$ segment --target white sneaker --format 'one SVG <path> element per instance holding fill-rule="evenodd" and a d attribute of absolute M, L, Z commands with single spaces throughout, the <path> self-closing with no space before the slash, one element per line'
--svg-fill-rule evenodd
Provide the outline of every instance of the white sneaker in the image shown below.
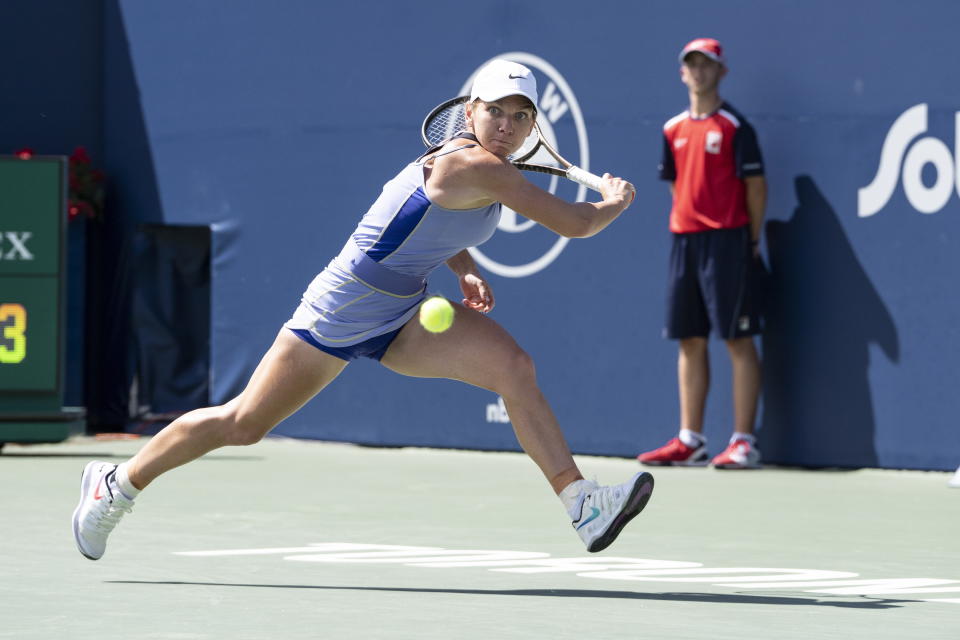
<path fill-rule="evenodd" d="M 612 486 L 598 486 L 594 484 L 581 494 L 578 508 L 573 512 L 579 512 L 579 516 L 573 520 L 572 525 L 586 545 L 588 552 L 599 552 L 609 546 L 616 538 L 625 525 L 645 507 L 651 496 L 654 484 L 653 476 L 646 472 L 639 472 L 628 483 Z"/>
<path fill-rule="evenodd" d="M 124 496 L 115 485 L 111 487 L 112 474 L 117 465 L 100 461 L 92 461 L 85 467 L 81 478 L 80 501 L 73 514 L 72 522 L 74 535 L 79 551 L 86 557 L 95 561 L 104 555 L 107 537 L 117 524 L 124 513 L 131 512 L 133 501 Z"/>
<path fill-rule="evenodd" d="M 955 474 L 948 482 L 948 486 L 955 488 L 960 488 L 960 468 L 959 466 Z"/>

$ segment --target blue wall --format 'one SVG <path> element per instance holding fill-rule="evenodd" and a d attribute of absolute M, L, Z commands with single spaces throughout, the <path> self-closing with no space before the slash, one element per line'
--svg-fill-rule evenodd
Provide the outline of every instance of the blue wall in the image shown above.
<path fill-rule="evenodd" d="M 80 145 L 87 150 L 96 166 L 102 166 L 102 136 L 101 119 L 103 92 L 102 79 L 102 0 L 76 0 L 71 2 L 41 0 L 33 2 L 0 2 L 0 53 L 6 61 L 0 72 L 0 154 L 11 154 L 25 147 L 44 155 L 69 155 Z M 71 319 L 66 331 L 65 404 L 71 406 L 84 405 L 86 314 L 85 296 L 86 266 L 86 224 L 80 220 L 70 223 L 68 230 L 68 314 Z"/>
<path fill-rule="evenodd" d="M 928 104 L 927 136 L 940 140 L 953 153 L 960 91 L 950 72 L 960 8 L 955 2 L 690 2 L 677 6 L 595 1 L 596 20 L 584 20 L 556 0 L 467 4 L 456 21 L 423 1 L 327 3 L 242 0 L 144 2 L 108 1 L 104 25 L 104 155 L 117 185 L 114 204 L 125 220 L 111 231 L 120 243 L 138 221 L 213 225 L 212 391 L 217 403 L 237 393 L 312 276 L 332 257 L 386 180 L 421 150 L 417 126 L 430 106 L 461 91 L 471 74 L 488 58 L 516 51 L 536 57 L 542 95 L 552 79 L 559 97 L 583 110 L 583 128 L 577 129 L 572 107 L 551 123 L 562 151 L 583 160 L 582 134 L 588 138 L 590 168 L 623 174 L 638 186 L 638 201 L 612 228 L 594 239 L 571 241 L 547 267 L 527 277 L 491 276 L 499 304 L 493 314 L 537 360 L 540 380 L 577 452 L 628 456 L 661 443 L 676 431 L 675 345 L 660 339 L 667 247 L 668 190 L 656 177 L 662 123 L 687 104 L 675 54 L 692 37 L 711 34 L 726 43 L 731 70 L 721 92 L 755 124 L 767 160 L 770 197 L 765 240 L 777 289 L 763 346 L 766 367 L 759 440 L 767 461 L 793 464 L 949 469 L 960 459 L 955 380 L 960 304 L 953 293 L 960 200 L 954 187 L 941 211 L 920 214 L 898 183 L 885 207 L 871 217 L 858 216 L 857 195 L 876 175 L 886 134 L 904 110 Z M 281 434 L 371 443 L 515 449 L 516 443 L 491 394 L 451 382 L 402 379 L 368 362 L 353 365 L 323 394 L 277 429 Z M 482 251 L 502 264 L 522 265 L 545 254 L 557 239 L 539 228 L 519 233 L 500 232 Z M 723 344 L 716 344 L 707 432 L 717 450 L 731 429 L 729 369 Z M 927 189 L 940 179 L 957 183 L 956 158 L 941 177 L 929 162 L 908 167 Z M 444 273 L 431 286 L 453 298 L 459 294 L 454 280 Z M 943 153 L 936 143 L 924 142 L 919 151 Z M 123 380 L 116 380 L 117 406 L 122 405 Z"/>

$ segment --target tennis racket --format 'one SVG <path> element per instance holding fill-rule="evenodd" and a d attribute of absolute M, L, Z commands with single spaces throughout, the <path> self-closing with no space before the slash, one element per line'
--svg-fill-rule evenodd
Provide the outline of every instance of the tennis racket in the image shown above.
<path fill-rule="evenodd" d="M 545 139 L 536 122 L 533 130 L 518 150 L 507 159 L 519 169 L 564 177 L 599 192 L 602 178 L 574 165 L 561 156 Z M 448 100 L 434 108 L 425 119 L 422 126 L 422 137 L 426 147 L 437 147 L 442 145 L 459 132 L 467 130 L 465 107 L 470 97 L 462 96 Z M 526 162 L 541 150 L 545 150 L 558 164 L 554 166 Z"/>

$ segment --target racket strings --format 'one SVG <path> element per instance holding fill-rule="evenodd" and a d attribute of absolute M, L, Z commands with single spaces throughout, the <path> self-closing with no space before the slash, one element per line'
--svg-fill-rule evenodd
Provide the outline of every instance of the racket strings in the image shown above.
<path fill-rule="evenodd" d="M 541 138 L 538 129 L 534 128 L 524 141 L 520 148 L 507 158 L 513 162 L 525 162 L 539 155 L 538 151 L 541 145 Z"/>
<path fill-rule="evenodd" d="M 423 127 L 423 136 L 430 147 L 443 145 L 457 134 L 467 130 L 464 102 L 455 102 L 435 111 Z M 532 157 L 540 142 L 540 136 L 535 128 L 524 142 L 520 149 L 508 156 L 508 160 L 515 162 Z"/>
<path fill-rule="evenodd" d="M 601 184 L 601 178 L 574 166 L 556 152 L 547 140 L 538 123 L 518 150 L 506 158 L 520 169 L 542 173 L 557 177 L 564 177 L 599 192 Z M 459 133 L 468 130 L 465 112 L 466 97 L 458 97 L 440 105 L 425 118 L 421 130 L 422 138 L 429 150 L 418 161 L 437 150 Z"/>
<path fill-rule="evenodd" d="M 437 112 L 424 127 L 424 136 L 431 146 L 443 144 L 458 133 L 467 129 L 464 106 L 459 102 Z"/>

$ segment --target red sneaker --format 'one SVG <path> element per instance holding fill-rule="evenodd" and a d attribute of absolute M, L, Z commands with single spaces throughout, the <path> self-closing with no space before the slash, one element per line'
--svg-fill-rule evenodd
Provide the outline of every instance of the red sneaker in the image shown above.
<path fill-rule="evenodd" d="M 760 454 L 758 450 L 748 442 L 744 440 L 737 440 L 729 445 L 725 451 L 713 458 L 711 464 L 718 469 L 756 469 L 761 467 L 760 462 Z"/>
<path fill-rule="evenodd" d="M 641 464 L 663 466 L 671 465 L 680 466 L 705 466 L 709 458 L 705 447 L 692 448 L 684 444 L 680 439 L 675 437 L 669 441 L 666 445 L 654 450 L 640 454 L 637 458 Z"/>

